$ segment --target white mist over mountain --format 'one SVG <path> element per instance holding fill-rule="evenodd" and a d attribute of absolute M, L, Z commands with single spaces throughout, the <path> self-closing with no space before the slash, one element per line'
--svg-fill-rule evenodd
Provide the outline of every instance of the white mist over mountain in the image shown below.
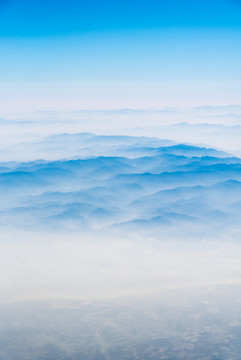
<path fill-rule="evenodd" d="M 160 359 L 160 348 L 164 358 L 175 359 L 205 357 L 210 351 L 226 358 L 238 359 L 237 339 L 240 329 L 240 305 L 239 301 L 241 268 L 240 262 L 241 246 L 239 241 L 241 233 L 241 166 L 239 137 L 241 129 L 239 117 L 241 113 L 239 107 L 207 108 L 187 110 L 169 109 L 161 111 L 138 111 L 134 110 L 28 114 L 1 120 L 0 209 L 0 317 L 0 359 L 23 359 L 110 359 L 115 358 L 127 360 L 130 352 L 137 359 Z M 16 343 L 14 336 L 21 333 L 21 343 Z M 220 345 L 228 338 L 228 346 L 224 348 Z M 141 354 L 141 346 L 145 346 L 145 353 Z"/>
<path fill-rule="evenodd" d="M 76 138 L 58 142 L 58 138 L 46 138 L 55 135 L 89 132 L 104 135 L 120 135 L 156 137 L 170 140 L 180 143 L 187 143 L 217 148 L 237 155 L 241 153 L 240 141 L 241 123 L 241 106 L 225 106 L 223 107 L 207 107 L 188 109 L 182 109 L 170 108 L 158 110 L 140 110 L 136 109 L 88 111 L 84 110 L 73 112 L 44 112 L 23 114 L 13 113 L 4 114 L 0 121 L 1 139 L 0 149 L 1 161 L 22 161 L 35 160 L 40 158 L 50 160 L 83 156 L 88 155 L 88 149 L 83 149 L 82 143 L 78 143 Z M 96 148 L 89 147 L 89 154 L 98 154 Z"/>
<path fill-rule="evenodd" d="M 2 301 L 9 301 L 54 298 L 106 298 L 172 288 L 206 284 L 237 283 L 241 269 L 237 260 L 241 250 L 237 241 L 240 235 L 241 197 L 241 159 L 225 152 L 207 147 L 182 144 L 156 137 L 138 137 L 122 135 L 99 135 L 86 132 L 79 133 L 51 135 L 40 141 L 16 145 L 23 150 L 23 157 L 41 155 L 46 159 L 23 162 L 2 162 L 0 170 L 0 189 L 1 193 L 0 224 L 2 233 L 1 248 L 2 267 L 1 294 Z M 57 160 L 46 160 L 57 156 L 61 157 Z"/>

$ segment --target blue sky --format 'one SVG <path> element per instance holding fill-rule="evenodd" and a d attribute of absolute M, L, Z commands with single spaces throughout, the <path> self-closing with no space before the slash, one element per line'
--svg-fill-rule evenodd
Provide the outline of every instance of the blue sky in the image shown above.
<path fill-rule="evenodd" d="M 94 31 L 105 31 L 138 29 L 157 29 L 165 27 L 201 27 L 205 26 L 216 27 L 240 27 L 240 0 L 195 0 L 121 0 L 117 1 L 109 0 L 90 0 L 86 1 L 76 0 L 62 1 L 64 0 L 54 0 L 50 1 L 46 0 L 3 0 L 0 2 L 1 10 L 1 16 L 0 29 L 3 36 L 33 37 L 38 36 L 48 36 L 78 34 Z"/>
<path fill-rule="evenodd" d="M 136 108 L 155 108 L 177 106 L 221 105 L 240 104 L 241 66 L 241 1 L 236 0 L 202 1 L 159 0 L 85 1 L 56 1 L 0 0 L 0 80 L 0 104 L 3 111 L 66 110 L 131 107 Z"/>

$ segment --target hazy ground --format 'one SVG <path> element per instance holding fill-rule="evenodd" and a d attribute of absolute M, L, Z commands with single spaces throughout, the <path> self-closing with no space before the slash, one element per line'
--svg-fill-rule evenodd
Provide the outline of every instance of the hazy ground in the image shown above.
<path fill-rule="evenodd" d="M 111 300 L 87 301 L 53 301 L 7 304 L 0 306 L 1 323 L 0 328 L 0 358 L 8 360 L 49 359 L 75 360 L 94 359 L 144 359 L 220 359 L 240 359 L 240 335 L 241 331 L 240 302 L 240 286 L 232 286 L 211 286 L 187 288 L 183 290 L 162 291 L 129 298 L 123 297 Z"/>

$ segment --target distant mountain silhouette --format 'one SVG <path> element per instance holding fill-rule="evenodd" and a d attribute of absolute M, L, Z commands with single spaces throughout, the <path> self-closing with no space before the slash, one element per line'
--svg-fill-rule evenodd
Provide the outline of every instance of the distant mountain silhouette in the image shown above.
<path fill-rule="evenodd" d="M 149 232 L 157 232 L 162 228 L 198 224 L 205 227 L 225 223 L 225 218 L 239 226 L 238 219 L 241 212 L 241 160 L 214 149 L 184 144 L 175 144 L 171 143 L 167 147 L 167 142 L 154 138 L 119 136 L 100 136 L 88 133 L 58 135 L 46 140 L 55 143 L 73 141 L 80 146 L 98 146 L 100 154 L 108 150 L 108 155 L 95 156 L 51 161 L 39 160 L 23 163 L 1 163 L 0 172 L 0 193 L 2 200 L 0 211 L 0 223 L 7 225 L 59 228 L 96 229 L 125 231 Z M 138 154 L 133 155 L 138 147 Z M 234 207 L 236 212 L 234 217 L 233 211 Z"/>

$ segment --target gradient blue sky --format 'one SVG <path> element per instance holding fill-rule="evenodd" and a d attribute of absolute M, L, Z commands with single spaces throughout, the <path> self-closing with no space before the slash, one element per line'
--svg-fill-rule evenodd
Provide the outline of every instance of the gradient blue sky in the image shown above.
<path fill-rule="evenodd" d="M 0 105 L 3 113 L 14 111 L 57 110 L 67 110 L 107 108 L 155 108 L 179 106 L 221 105 L 241 104 L 241 0 L 200 0 L 176 0 L 150 0 L 92 1 L 0 0 Z"/>

